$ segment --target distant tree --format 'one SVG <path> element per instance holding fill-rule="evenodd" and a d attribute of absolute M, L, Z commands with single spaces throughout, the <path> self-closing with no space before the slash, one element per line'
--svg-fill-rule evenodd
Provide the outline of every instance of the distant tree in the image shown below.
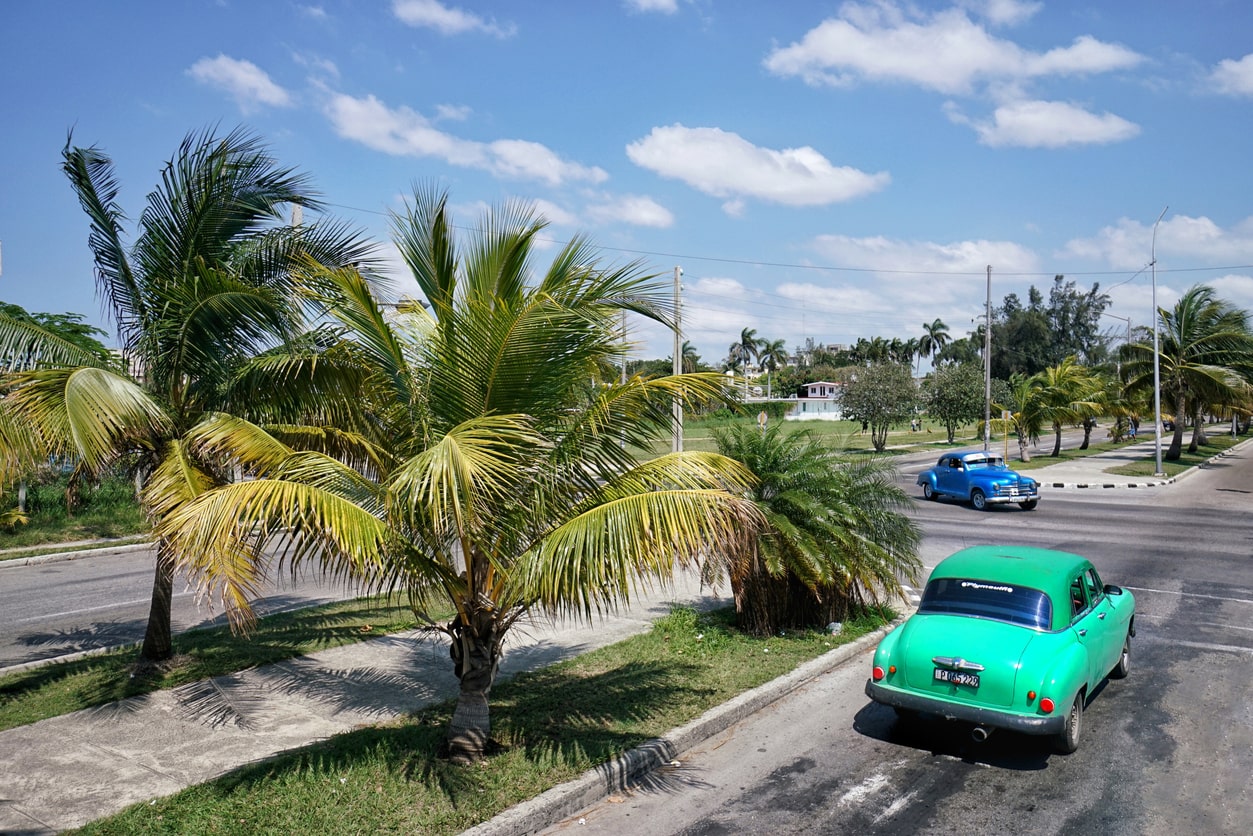
<path fill-rule="evenodd" d="M 768 396 L 772 395 L 770 374 L 787 365 L 790 356 L 785 346 L 785 341 L 781 339 L 773 341 L 763 340 L 760 347 L 759 356 L 760 362 L 767 375 L 767 388 Z"/>
<path fill-rule="evenodd" d="M 973 364 L 982 365 L 982 341 L 977 340 L 973 337 L 967 337 L 947 342 L 936 354 L 936 365 L 954 365 Z"/>
<path fill-rule="evenodd" d="M 755 363 L 759 355 L 761 340 L 757 339 L 755 329 L 743 328 L 739 340 L 730 344 L 725 368 L 732 370 L 742 370 L 747 373 L 748 369 Z"/>
<path fill-rule="evenodd" d="M 956 428 L 961 425 L 978 421 L 984 417 L 985 407 L 985 383 L 983 369 L 978 365 L 971 363 L 956 365 L 942 365 L 923 383 L 924 407 L 928 415 L 946 428 L 948 443 L 953 444 Z"/>
<path fill-rule="evenodd" d="M 857 370 L 854 378 L 845 383 L 841 397 L 841 411 L 846 419 L 861 421 L 869 428 L 874 449 L 880 453 L 885 450 L 888 431 L 891 427 L 903 423 L 913 417 L 920 402 L 919 390 L 915 384 L 909 367 L 892 363 L 875 363 Z"/>
<path fill-rule="evenodd" d="M 1055 442 L 1051 456 L 1060 457 L 1063 427 L 1067 424 L 1079 424 L 1099 414 L 1101 404 L 1095 400 L 1102 388 L 1101 381 L 1073 356 L 1036 374 L 1038 405 L 1044 421 L 1051 425 L 1055 436 Z"/>
<path fill-rule="evenodd" d="M 930 323 L 923 323 L 924 334 L 918 339 L 917 351 L 919 358 L 927 358 L 938 354 L 951 340 L 948 327 L 941 319 L 937 318 Z"/>
<path fill-rule="evenodd" d="M 1016 373 L 1009 381 L 1003 397 L 993 403 L 994 408 L 999 412 L 1009 411 L 1012 431 L 1017 436 L 1020 460 L 1024 462 L 1030 461 L 1030 446 L 1038 442 L 1041 431 L 1045 424 L 1044 414 L 1041 409 L 1038 380 L 1030 376 Z"/>

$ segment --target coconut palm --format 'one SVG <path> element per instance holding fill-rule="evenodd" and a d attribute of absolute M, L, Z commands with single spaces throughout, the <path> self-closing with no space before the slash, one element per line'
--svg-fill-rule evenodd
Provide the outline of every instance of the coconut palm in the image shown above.
<path fill-rule="evenodd" d="M 1037 383 L 1036 402 L 1043 421 L 1053 428 L 1055 440 L 1052 457 L 1060 457 L 1063 427 L 1068 424 L 1078 424 L 1099 414 L 1101 405 L 1097 398 L 1101 389 L 1100 380 L 1073 355 L 1056 365 L 1045 369 L 1033 376 Z"/>
<path fill-rule="evenodd" d="M 1203 440 L 1202 416 L 1207 409 L 1244 408 L 1249 402 L 1249 383 L 1253 378 L 1253 336 L 1246 312 L 1217 297 L 1213 289 L 1205 285 L 1197 285 L 1185 292 L 1171 310 L 1159 309 L 1159 373 L 1162 396 L 1176 416 L 1174 435 L 1164 458 L 1175 461 L 1181 456 L 1184 424 L 1191 417 L 1195 429 L 1189 449 L 1192 453 Z M 1122 377 L 1131 393 L 1153 392 L 1153 346 L 1151 342 L 1137 342 L 1123 347 Z"/>
<path fill-rule="evenodd" d="M 1040 394 L 1041 383 L 1039 379 L 1016 372 L 1010 379 L 1004 399 L 994 404 L 996 409 L 1010 414 L 1009 422 L 1018 440 L 1020 462 L 1030 461 L 1030 446 L 1038 442 L 1042 429 L 1047 424 L 1041 403 Z"/>
<path fill-rule="evenodd" d="M 938 353 L 951 339 L 947 325 L 941 319 L 937 318 L 929 324 L 923 323 L 924 334 L 918 339 L 917 352 L 919 358 L 926 358 Z"/>
<path fill-rule="evenodd" d="M 309 259 L 334 266 L 368 262 L 370 248 L 358 237 L 337 224 L 285 225 L 283 211 L 289 205 L 318 208 L 306 177 L 278 165 L 256 137 L 238 130 L 222 138 L 210 131 L 188 135 L 162 173 L 162 182 L 149 196 L 133 246 L 124 244 L 118 188 L 111 161 L 96 148 L 65 147 L 63 168 L 91 224 L 89 244 L 95 260 L 98 288 L 134 374 L 90 364 L 74 364 L 74 357 L 14 376 L 6 405 L 32 428 L 45 452 L 74 454 L 92 474 L 119 462 L 131 462 L 145 488 L 139 498 L 156 524 L 156 561 L 151 606 L 140 658 L 149 663 L 171 655 L 170 605 L 176 564 L 182 557 L 174 540 L 161 535 L 163 518 L 202 491 L 233 477 L 213 456 L 199 456 L 186 441 L 208 415 L 218 411 L 250 411 L 270 394 L 288 389 L 290 377 L 255 389 L 257 379 L 241 391 L 234 376 L 246 361 L 299 331 L 304 312 L 296 291 L 294 266 Z"/>
<path fill-rule="evenodd" d="M 256 582 L 264 543 L 282 535 L 293 567 L 311 560 L 405 593 L 418 618 L 447 637 L 460 692 L 447 737 L 449 753 L 458 760 L 482 757 L 490 738 L 489 697 L 509 630 L 531 611 L 586 615 L 627 598 L 635 581 L 669 579 L 675 567 L 754 529 L 756 509 L 740 495 L 752 478 L 740 465 L 714 453 L 686 452 L 637 463 L 633 453 L 672 432 L 672 399 L 720 397 L 723 376 L 713 373 L 626 380 L 596 372 L 623 351 L 618 320 L 623 309 L 668 325 L 668 286 L 634 265 L 607 268 L 582 238 L 563 247 L 546 270 L 533 277 L 532 256 L 546 223 L 518 203 L 490 212 L 465 246 L 455 237 L 445 194 L 419 189 L 406 212 L 393 218 L 396 242 L 431 308 L 412 305 L 386 317 L 370 285 L 354 270 L 311 270 L 310 282 L 339 328 L 326 362 L 370 370 L 352 403 L 361 413 L 342 424 L 336 449 L 303 450 L 298 439 L 316 436 L 318 428 L 283 428 L 272 432 L 226 419 L 203 430 L 195 448 L 253 471 L 257 478 L 205 492 L 163 528 L 190 556 L 189 567 L 238 620 L 246 619 L 250 587 Z M 434 614 L 450 609 L 455 614 L 442 624 Z"/>
<path fill-rule="evenodd" d="M 771 380 L 769 375 L 788 363 L 790 356 L 785 346 L 785 341 L 781 339 L 772 341 L 763 339 L 760 344 L 759 357 L 761 365 L 767 374 L 767 397 L 772 398 Z"/>
<path fill-rule="evenodd" d="M 746 375 L 753 365 L 758 361 L 762 340 L 756 337 L 756 329 L 743 328 L 739 340 L 730 344 L 729 349 L 727 367 L 733 369 L 744 368 Z"/>
<path fill-rule="evenodd" d="M 905 511 L 912 503 L 894 481 L 894 468 L 887 460 L 873 457 L 854 460 L 841 457 L 806 430 L 785 433 L 778 424 L 762 430 L 734 424 L 724 431 L 714 431 L 718 451 L 743 463 L 758 479 L 748 493 L 766 523 L 757 536 L 743 541 L 743 549 L 718 555 L 731 581 L 740 627 L 757 635 L 770 635 L 785 627 L 819 627 L 845 618 L 851 606 L 900 594 L 902 579 L 914 581 L 922 566 L 916 556 L 921 534 Z"/>

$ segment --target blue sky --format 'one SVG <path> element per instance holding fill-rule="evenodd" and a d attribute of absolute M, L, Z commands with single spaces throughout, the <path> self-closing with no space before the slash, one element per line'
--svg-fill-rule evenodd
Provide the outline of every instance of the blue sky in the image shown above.
<path fill-rule="evenodd" d="M 209 126 L 246 127 L 263 137 L 281 163 L 309 172 L 332 212 L 387 242 L 388 213 L 421 183 L 447 188 L 458 225 L 473 226 L 483 208 L 512 199 L 531 200 L 548 219 L 551 242 L 584 232 L 617 261 L 641 259 L 658 274 L 683 269 L 685 335 L 706 360 L 718 361 L 745 326 L 793 347 L 805 342 L 850 343 L 860 336 L 915 337 L 937 316 L 963 337 L 982 313 L 990 264 L 993 303 L 1032 284 L 1046 291 L 1056 273 L 1111 293 L 1110 331 L 1150 322 L 1152 224 L 1167 205 L 1156 235 L 1158 302 L 1164 306 L 1199 281 L 1253 310 L 1253 12 L 1246 0 L 1047 2 L 968 0 L 952 2 L 725 2 L 721 0 L 557 0 L 507 3 L 484 0 L 187 0 L 183 2 L 51 0 L 5 3 L 0 14 L 0 247 L 0 298 L 36 311 L 75 311 L 111 331 L 96 297 L 85 218 L 58 166 L 69 129 L 76 144 L 101 146 L 117 163 L 122 204 L 133 220 L 183 136 Z M 654 326 L 628 324 L 641 357 L 667 356 L 672 339 Z M 396 292 L 416 292 L 416 285 L 395 268 Z"/>

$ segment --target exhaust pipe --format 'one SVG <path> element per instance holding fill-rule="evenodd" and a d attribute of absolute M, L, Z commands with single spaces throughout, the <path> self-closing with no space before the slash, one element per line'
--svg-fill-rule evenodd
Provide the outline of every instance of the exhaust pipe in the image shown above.
<path fill-rule="evenodd" d="M 975 742 L 980 743 L 985 742 L 992 733 L 993 729 L 982 726 L 975 726 L 972 731 L 972 737 Z"/>

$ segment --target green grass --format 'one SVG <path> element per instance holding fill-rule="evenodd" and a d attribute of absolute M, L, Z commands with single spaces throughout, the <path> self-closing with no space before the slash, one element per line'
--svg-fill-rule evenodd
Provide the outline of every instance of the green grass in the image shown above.
<path fill-rule="evenodd" d="M 137 650 L 132 647 L 0 676 L 0 731 L 87 708 L 104 705 L 125 698 L 233 672 L 414 627 L 415 621 L 411 611 L 380 597 L 335 603 L 260 618 L 255 630 L 246 636 L 233 635 L 227 627 L 202 628 L 178 634 L 173 638 L 175 657 L 155 671 L 136 673 Z"/>
<path fill-rule="evenodd" d="M 353 732 L 238 770 L 223 777 L 88 825 L 79 832 L 87 834 L 240 833 L 455 834 L 652 738 L 658 737 L 730 698 L 794 669 L 799 664 L 881 626 L 892 614 L 878 611 L 848 622 L 838 638 L 822 632 L 798 632 L 753 640 L 733 629 L 733 613 L 726 610 L 705 614 L 683 607 L 656 622 L 650 632 L 554 666 L 499 683 L 492 691 L 493 737 L 503 748 L 484 763 L 458 766 L 436 756 L 452 711 L 452 702 L 427 709 L 405 720 Z"/>
<path fill-rule="evenodd" d="M 1211 431 L 1206 444 L 1198 447 L 1196 453 L 1188 453 L 1187 443 L 1190 438 L 1190 430 L 1185 435 L 1185 442 L 1179 459 L 1175 461 L 1162 460 L 1163 471 L 1171 478 L 1191 468 L 1202 465 L 1209 459 L 1247 439 L 1247 437 L 1233 438 L 1229 432 L 1225 433 Z M 1128 476 L 1153 476 L 1156 470 L 1156 456 L 1154 451 L 1140 461 L 1112 468 L 1108 472 L 1114 474 Z M 1169 437 L 1165 437 L 1162 446 L 1164 456 L 1169 446 Z"/>
<path fill-rule="evenodd" d="M 135 498 L 133 481 L 118 476 L 105 478 L 97 485 L 86 487 L 81 493 L 79 503 L 72 511 L 67 508 L 65 500 L 68 478 L 63 475 L 46 475 L 28 484 L 26 503 L 28 522 L 0 529 L 0 551 L 22 549 L 20 556 L 30 556 L 32 547 L 99 539 L 123 539 L 145 534 L 151 529 Z M 17 504 L 11 490 L 4 495 L 5 510 Z M 6 559 L 14 554 L 0 554 L 0 559 Z"/>

